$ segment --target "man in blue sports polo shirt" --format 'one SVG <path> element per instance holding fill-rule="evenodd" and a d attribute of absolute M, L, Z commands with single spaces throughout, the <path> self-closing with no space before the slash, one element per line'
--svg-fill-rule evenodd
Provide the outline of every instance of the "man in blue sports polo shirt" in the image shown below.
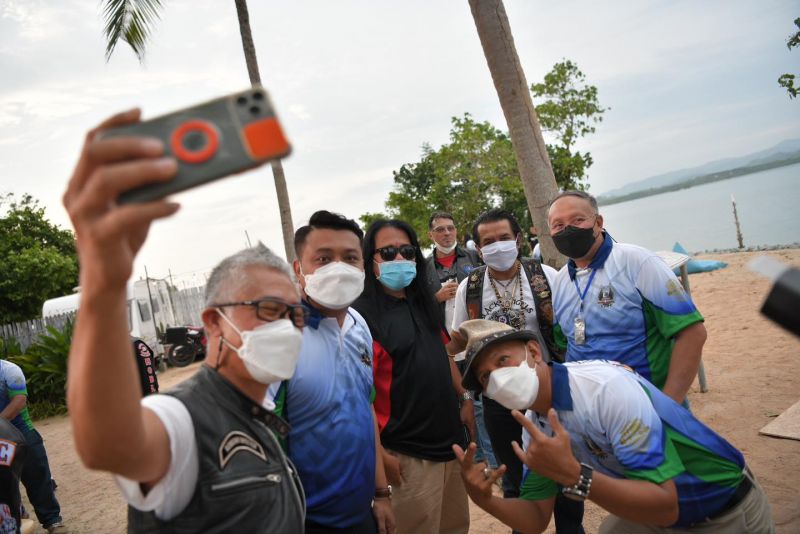
<path fill-rule="evenodd" d="M 549 525 L 556 494 L 580 501 L 590 499 L 610 513 L 598 529 L 600 534 L 673 534 L 694 532 L 728 534 L 774 534 L 775 530 L 767 497 L 746 465 L 742 453 L 649 382 L 623 364 L 601 360 L 544 364 L 535 332 L 528 330 L 517 331 L 504 324 L 483 320 L 472 320 L 461 323 L 460 332 L 467 340 L 467 363 L 462 386 L 473 391 L 481 392 L 513 410 L 514 418 L 524 426 L 523 447 L 513 443 L 514 451 L 526 466 L 519 499 L 502 499 L 492 495 L 492 484 L 506 468 L 494 470 L 474 461 L 475 444 L 465 452 L 454 444 L 468 492 L 475 503 L 508 525 L 523 532 L 542 532 Z"/>
<path fill-rule="evenodd" d="M 306 494 L 307 506 L 305 533 L 310 534 L 342 532 L 362 534 L 394 532 L 395 523 L 390 500 L 391 490 L 386 481 L 381 455 L 377 450 L 380 442 L 371 402 L 373 398 L 372 338 L 364 319 L 349 306 L 362 292 L 364 277 L 362 246 L 363 233 L 355 222 L 335 213 L 319 210 L 310 217 L 309 224 L 298 229 L 295 235 L 296 259 L 293 266 L 302 289 L 303 303 L 308 312 L 298 364 L 292 379 L 269 387 L 265 404 L 287 419 L 291 426 L 286 445 L 288 454 L 296 466 Z"/>
<path fill-rule="evenodd" d="M 653 253 L 636 245 L 614 242 L 604 230 L 604 221 L 593 196 L 580 191 L 565 191 L 555 198 L 549 208 L 548 223 L 555 246 L 570 259 L 561 270 L 552 285 L 557 339 L 567 346 L 566 361 L 597 359 L 617 360 L 628 365 L 679 403 L 683 402 L 698 369 L 706 334 L 702 316 L 674 274 L 660 258 Z"/>

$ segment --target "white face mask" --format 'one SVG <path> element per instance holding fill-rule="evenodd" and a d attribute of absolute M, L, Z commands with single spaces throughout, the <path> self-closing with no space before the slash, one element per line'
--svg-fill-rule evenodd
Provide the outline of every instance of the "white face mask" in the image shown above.
<path fill-rule="evenodd" d="M 499 271 L 507 271 L 512 267 L 517 259 L 518 253 L 517 244 L 516 240 L 508 240 L 495 242 L 480 248 L 483 257 L 484 263 L 494 270 Z"/>
<path fill-rule="evenodd" d="M 301 272 L 305 280 L 305 293 L 315 302 L 328 309 L 338 310 L 346 308 L 359 297 L 363 290 L 365 277 L 364 271 L 352 265 L 341 262 L 333 262 L 317 269 L 314 273 L 305 274 Z"/>
<path fill-rule="evenodd" d="M 456 243 L 455 242 L 449 247 L 445 247 L 437 243 L 436 244 L 436 248 L 438 251 L 444 255 L 447 255 L 451 254 L 456 247 Z"/>
<path fill-rule="evenodd" d="M 252 378 L 265 385 L 291 378 L 295 370 L 300 351 L 303 332 L 288 319 L 281 319 L 263 324 L 252 330 L 240 331 L 225 314 L 218 310 L 219 314 L 223 317 L 240 336 L 243 344 L 238 348 L 223 340 L 232 350 L 236 351 Z"/>
<path fill-rule="evenodd" d="M 539 384 L 538 374 L 527 365 L 527 358 L 517 367 L 502 367 L 491 372 L 485 392 L 487 396 L 509 409 L 526 410 L 534 403 L 538 394 Z"/>

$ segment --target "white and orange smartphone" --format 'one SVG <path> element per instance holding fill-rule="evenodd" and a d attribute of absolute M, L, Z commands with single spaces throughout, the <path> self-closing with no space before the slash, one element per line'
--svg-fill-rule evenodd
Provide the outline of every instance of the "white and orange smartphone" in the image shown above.
<path fill-rule="evenodd" d="M 269 161 L 287 156 L 291 149 L 265 90 L 259 87 L 254 88 L 216 99 L 143 122 L 106 130 L 100 134 L 102 138 L 121 136 L 143 136 L 160 138 L 165 144 L 165 156 L 174 156 L 178 163 L 178 172 L 172 180 L 143 186 L 125 192 L 117 199 L 120 204 L 151 201 L 210 182 L 217 179 L 253 168 Z"/>

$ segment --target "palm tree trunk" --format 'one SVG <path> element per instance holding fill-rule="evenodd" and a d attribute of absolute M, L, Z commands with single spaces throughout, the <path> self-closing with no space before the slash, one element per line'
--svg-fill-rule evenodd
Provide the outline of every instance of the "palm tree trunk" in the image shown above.
<path fill-rule="evenodd" d="M 538 229 L 543 258 L 549 265 L 559 268 L 564 264 L 565 259 L 556 249 L 550 236 L 546 213 L 549 203 L 558 193 L 558 188 L 532 101 L 527 81 L 519 61 L 509 23 L 502 0 L 469 0 L 471 10 L 488 65 L 510 133 L 525 194 L 534 225 Z"/>
<path fill-rule="evenodd" d="M 286 258 L 290 263 L 295 259 L 294 246 L 294 231 L 287 185 L 281 161 L 277 160 L 271 163 L 278 201 Z M 248 9 L 246 0 L 235 0 L 244 54 L 251 83 L 253 86 L 261 85 L 261 80 L 257 62 L 256 52 L 250 26 Z"/>

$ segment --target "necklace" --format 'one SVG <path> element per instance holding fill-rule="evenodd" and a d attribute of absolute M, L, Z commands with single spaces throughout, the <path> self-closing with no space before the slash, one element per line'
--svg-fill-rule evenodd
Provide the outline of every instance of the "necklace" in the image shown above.
<path fill-rule="evenodd" d="M 487 271 L 490 283 L 503 312 L 512 327 L 518 330 L 525 328 L 525 313 L 524 306 L 520 306 L 518 314 L 512 313 L 512 309 L 515 296 L 518 290 L 522 300 L 521 277 L 520 273 L 521 269 L 521 265 L 518 260 L 516 263 L 517 268 L 515 276 L 507 282 L 497 280 Z M 498 284 L 505 290 L 502 298 L 498 290 Z M 512 285 L 516 281 L 516 288 Z M 508 290 L 509 286 L 512 286 L 511 291 Z"/>

